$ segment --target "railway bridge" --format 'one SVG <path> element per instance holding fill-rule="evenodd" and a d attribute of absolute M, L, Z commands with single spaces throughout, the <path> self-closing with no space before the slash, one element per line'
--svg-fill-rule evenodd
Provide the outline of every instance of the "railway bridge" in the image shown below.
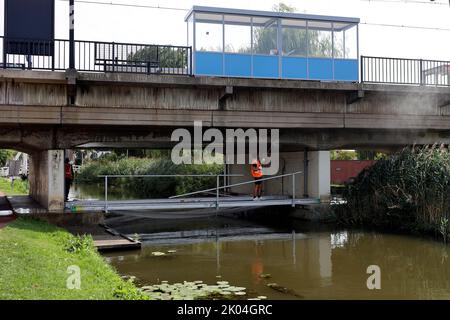
<path fill-rule="evenodd" d="M 194 122 L 201 121 L 204 129 L 279 129 L 280 168 L 278 175 L 302 171 L 281 181 L 268 181 L 264 189 L 272 196 L 284 195 L 326 201 L 330 191 L 329 149 L 364 148 L 390 151 L 412 144 L 450 143 L 450 62 L 364 56 L 346 57 L 348 41 L 344 45 L 344 55 L 338 55 L 339 48 L 333 49 L 330 58 L 319 57 L 307 47 L 305 57 L 288 56 L 282 40 L 284 23 L 291 23 L 286 28 L 295 26 L 302 32 L 302 23 L 306 21 L 306 33 L 315 28 L 345 34 L 358 25 L 359 19 L 289 14 L 222 10 L 197 7 L 186 17 L 192 46 L 182 47 L 84 41 L 76 41 L 76 65 L 71 69 L 65 60 L 70 43 L 66 40 L 55 40 L 50 43 L 26 39 L 27 47 L 48 48 L 53 55 L 27 56 L 7 53 L 8 46 L 19 44 L 16 40 L 3 38 L 0 59 L 0 147 L 16 149 L 30 154 L 30 195 L 49 211 L 62 211 L 64 207 L 63 176 L 64 150 L 98 148 L 172 148 L 175 143 L 171 139 L 172 130 L 183 128 L 194 131 Z M 277 48 L 266 52 L 256 52 L 256 43 L 247 54 L 228 52 L 224 45 L 219 52 L 210 52 L 201 47 L 197 24 L 220 24 L 226 37 L 226 20 L 229 15 L 234 16 L 228 23 L 238 26 L 260 27 L 255 22 L 269 19 L 279 27 L 275 31 Z M 243 177 L 230 177 L 229 184 L 249 180 L 249 170 L 242 165 L 227 165 L 226 174 L 243 174 Z M 236 193 L 248 193 L 251 185 L 240 185 L 233 189 Z M 296 189 L 288 188 L 296 178 Z"/>

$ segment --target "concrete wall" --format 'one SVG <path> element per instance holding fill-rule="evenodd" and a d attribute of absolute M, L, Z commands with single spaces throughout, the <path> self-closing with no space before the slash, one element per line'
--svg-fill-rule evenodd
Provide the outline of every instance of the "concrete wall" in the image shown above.
<path fill-rule="evenodd" d="M 319 151 L 311 152 L 308 152 L 308 193 L 309 197 L 319 198 L 323 201 L 328 201 L 330 197 L 330 155 L 329 151 Z M 304 152 L 284 152 L 280 154 L 280 167 L 278 175 L 300 171 L 304 172 Z M 279 195 L 292 196 L 292 177 L 285 177 L 263 182 L 263 193 L 267 195 Z M 229 174 L 243 174 L 243 177 L 230 177 L 230 183 L 235 183 L 252 180 L 249 165 L 229 165 Z M 304 198 L 304 174 L 301 173 L 295 176 L 295 193 L 297 198 Z M 242 194 L 252 194 L 254 185 L 251 184 L 232 188 L 231 192 L 236 192 Z"/>
<path fill-rule="evenodd" d="M 32 154 L 30 158 L 29 180 L 30 184 L 30 196 L 44 207 L 48 209 L 51 212 L 63 212 L 64 206 L 64 150 L 49 150 L 47 151 L 37 152 Z"/>

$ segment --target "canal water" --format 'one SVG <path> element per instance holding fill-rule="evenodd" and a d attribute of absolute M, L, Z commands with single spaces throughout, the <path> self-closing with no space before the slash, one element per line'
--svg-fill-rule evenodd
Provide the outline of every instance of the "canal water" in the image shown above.
<path fill-rule="evenodd" d="M 214 284 L 218 281 L 228 281 L 231 285 L 244 287 L 251 296 L 263 295 L 271 299 L 450 299 L 450 247 L 435 240 L 411 236 L 341 228 L 310 224 L 301 221 L 277 218 L 278 213 L 274 212 L 268 221 L 254 221 L 232 218 L 211 217 L 191 219 L 148 219 L 118 216 L 108 219 L 107 223 L 119 231 L 132 236 L 139 236 L 144 247 L 139 251 L 109 253 L 104 256 L 121 274 L 135 276 L 138 285 L 152 285 L 167 281 L 171 283 L 200 280 L 208 284 Z M 367 286 L 368 275 L 367 268 L 372 265 L 379 266 L 381 273 L 381 289 L 369 290 Z M 165 252 L 164 256 L 154 256 L 153 252 Z M 277 283 L 277 291 L 267 285 Z"/>

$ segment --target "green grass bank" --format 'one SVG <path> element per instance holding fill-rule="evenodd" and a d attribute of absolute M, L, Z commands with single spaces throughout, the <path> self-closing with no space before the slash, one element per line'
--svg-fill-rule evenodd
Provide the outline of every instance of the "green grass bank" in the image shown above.
<path fill-rule="evenodd" d="M 116 272 L 98 253 L 94 247 L 91 236 L 76 237 L 64 230 L 44 222 L 29 218 L 19 218 L 0 231 L 0 299 L 31 299 L 35 300 L 46 299 L 99 299 L 103 300 L 118 299 L 149 299 L 134 284 L 121 278 Z M 69 289 L 77 286 L 76 268 L 80 268 L 79 289 Z"/>

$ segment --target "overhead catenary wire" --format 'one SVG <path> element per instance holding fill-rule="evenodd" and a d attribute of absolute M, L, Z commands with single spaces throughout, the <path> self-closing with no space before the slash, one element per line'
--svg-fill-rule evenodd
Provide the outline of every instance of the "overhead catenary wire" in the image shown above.
<path fill-rule="evenodd" d="M 405 4 L 417 4 L 436 5 L 442 5 L 449 6 L 450 4 L 450 0 L 447 4 L 447 2 L 443 2 L 428 0 L 429 1 L 417 0 L 361 0 L 359 1 L 368 2 L 380 2 L 394 4 L 400 4 L 398 3 Z"/>
<path fill-rule="evenodd" d="M 171 7 L 151 5 L 129 4 L 118 2 L 104 2 L 92 0 L 75 0 L 76 3 L 102 5 L 117 6 L 150 9 L 159 10 L 163 10 L 182 11 L 187 12 L 190 10 L 189 8 Z M 444 31 L 449 32 L 450 28 L 434 27 L 423 26 L 415 25 L 391 24 L 387 23 L 379 23 L 363 21 L 359 24 L 383 27 L 414 29 L 428 30 L 439 31 Z M 408 0 L 361 0 L 359 1 L 372 2 L 397 3 L 428 3 L 424 1 Z M 432 4 L 445 4 L 441 2 L 429 2 Z M 57 0 L 63 2 L 67 2 L 70 0 Z"/>
<path fill-rule="evenodd" d="M 170 7 L 155 5 L 150 5 L 130 4 L 118 2 L 106 2 L 91 0 L 75 0 L 75 3 L 89 4 L 102 5 L 117 6 L 128 7 L 137 8 L 158 9 L 163 10 L 184 11 L 189 11 L 189 9 L 185 8 Z M 59 0 L 57 1 L 63 2 L 67 2 L 70 0 Z"/>

